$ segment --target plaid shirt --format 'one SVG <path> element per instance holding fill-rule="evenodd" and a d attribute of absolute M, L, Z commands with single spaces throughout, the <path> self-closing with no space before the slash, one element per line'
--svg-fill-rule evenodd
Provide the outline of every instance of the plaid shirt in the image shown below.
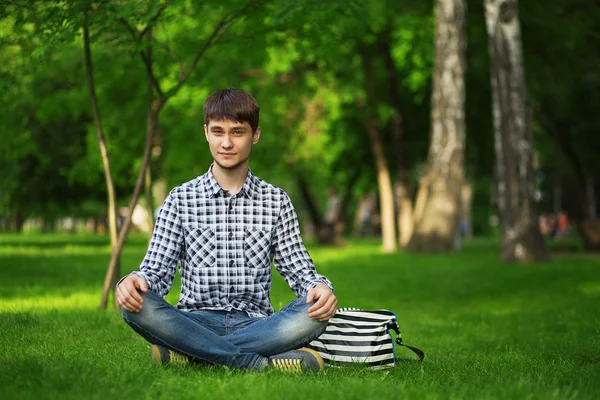
<path fill-rule="evenodd" d="M 272 282 L 271 265 L 275 256 L 274 265 L 298 297 L 303 296 L 317 284 L 322 283 L 333 289 L 332 284 L 324 276 L 317 274 L 313 262 L 305 248 L 301 238 L 297 216 L 288 195 L 282 190 L 256 177 L 249 171 L 242 188 L 235 196 L 220 187 L 209 168 L 207 173 L 175 188 L 170 192 L 159 212 L 149 248 L 136 274 L 145 279 L 152 291 L 164 297 L 170 291 L 178 262 L 181 276 L 181 293 L 177 307 L 185 311 L 200 310 L 240 310 L 252 317 L 266 316 L 274 313 L 269 297 Z"/>

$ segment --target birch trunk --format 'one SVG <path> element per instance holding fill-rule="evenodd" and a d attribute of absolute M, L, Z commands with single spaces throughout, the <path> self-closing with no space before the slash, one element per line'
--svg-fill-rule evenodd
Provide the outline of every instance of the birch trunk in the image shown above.
<path fill-rule="evenodd" d="M 142 188 L 144 184 L 146 168 L 148 167 L 151 153 L 152 141 L 158 127 L 159 115 L 165 101 L 163 97 L 159 97 L 159 99 L 153 103 L 147 118 L 147 126 L 146 139 L 142 162 L 127 211 L 123 225 L 119 233 L 117 244 L 112 254 L 105 278 L 100 307 L 106 308 L 109 294 L 114 288 L 114 276 L 117 276 L 119 258 L 126 240 L 128 231 L 131 225 L 133 210 L 140 197 Z"/>
<path fill-rule="evenodd" d="M 154 220 L 154 204 L 152 194 L 152 174 L 150 161 L 146 168 L 144 185 L 145 187 L 146 211 L 147 209 L 149 227 L 148 234 L 148 243 L 149 245 L 152 238 L 155 221 Z M 147 115 L 151 115 L 152 111 L 152 105 L 154 101 L 154 86 L 150 74 L 147 74 L 146 80 L 147 82 Z M 152 64 L 152 46 L 148 46 L 146 50 L 146 55 L 148 63 Z M 150 28 L 146 34 L 146 38 L 150 41 L 152 38 L 152 28 Z"/>
<path fill-rule="evenodd" d="M 144 181 L 146 169 L 150 161 L 153 140 L 157 133 L 160 113 L 167 100 L 178 93 L 191 75 L 199 61 L 210 47 L 214 45 L 221 37 L 225 29 L 234 21 L 244 15 L 250 6 L 257 6 L 264 3 L 263 1 L 248 1 L 245 5 L 233 13 L 225 15 L 221 21 L 216 25 L 210 35 L 200 46 L 189 66 L 185 68 L 183 64 L 179 63 L 180 75 L 176 83 L 166 93 L 161 89 L 160 84 L 154 72 L 152 59 L 143 51 L 139 53 L 145 66 L 147 77 L 152 83 L 158 97 L 151 103 L 147 117 L 146 140 L 140 169 L 124 221 L 123 226 L 119 232 L 117 243 L 112 253 L 105 278 L 100 307 L 106 308 L 109 294 L 114 288 L 114 278 L 118 278 L 118 266 L 120 255 L 126 240 L 128 231 L 130 227 L 133 210 L 139 199 Z M 141 35 L 145 34 L 151 39 L 150 25 L 140 33 L 133 27 L 128 25 L 126 21 L 120 20 L 132 34 L 137 44 L 142 40 Z M 156 23 L 159 16 L 167 7 L 168 3 L 162 5 L 152 19 L 152 23 Z M 83 14 L 87 19 L 87 14 Z"/>
<path fill-rule="evenodd" d="M 390 104 L 394 110 L 395 114 L 392 120 L 392 133 L 394 141 L 396 160 L 396 173 L 395 194 L 396 204 L 398 208 L 397 217 L 398 238 L 400 247 L 404 249 L 408 244 L 413 234 L 414 229 L 412 191 L 408 179 L 408 169 L 404 149 L 404 143 L 403 116 L 400 103 L 400 96 L 398 92 L 399 78 L 393 60 L 391 47 L 389 41 L 385 41 L 382 51 L 384 57 L 386 68 L 389 92 Z"/>
<path fill-rule="evenodd" d="M 461 212 L 461 191 L 464 180 L 464 150 L 465 134 L 464 105 L 465 99 L 464 76 L 466 63 L 465 54 L 466 43 L 465 36 L 465 6 L 462 0 L 437 0 L 435 8 L 436 27 L 435 38 L 435 67 L 433 81 L 431 141 L 425 174 L 421 180 L 415 212 L 417 218 L 414 234 L 408 246 L 408 250 L 428 252 L 448 252 L 453 249 Z"/>
<path fill-rule="evenodd" d="M 107 148 L 100 115 L 95 89 L 95 83 L 93 73 L 93 66 L 89 33 L 89 29 L 88 10 L 83 10 L 83 33 L 84 61 L 86 78 L 92 111 L 94 127 L 101 155 L 107 193 L 108 213 L 107 217 L 108 223 L 111 251 L 114 252 L 117 246 L 118 236 L 116 201 L 116 195 L 111 171 L 109 154 Z M 119 261 L 117 258 L 114 271 L 113 282 L 115 282 L 115 277 L 119 272 Z"/>
<path fill-rule="evenodd" d="M 383 141 L 381 136 L 379 119 L 376 113 L 376 92 L 375 77 L 372 68 L 370 55 L 368 49 L 364 49 L 361 55 L 363 66 L 367 102 L 365 124 L 376 168 L 379 193 L 382 237 L 382 250 L 385 252 L 393 252 L 397 250 L 394 202 L 394 196 L 392 183 L 383 145 Z"/>
<path fill-rule="evenodd" d="M 532 136 L 526 110 L 527 96 L 525 82 L 520 29 L 518 17 L 518 5 L 516 0 L 485 0 L 485 10 L 489 41 L 494 130 L 495 136 L 497 209 L 499 216 L 502 240 L 501 249 L 501 258 L 506 261 L 531 261 L 547 259 L 547 254 L 542 236 L 538 227 L 538 217 L 534 200 L 534 177 Z"/>
<path fill-rule="evenodd" d="M 146 168 L 144 180 L 145 198 L 145 203 L 149 229 L 148 232 L 148 243 L 149 245 L 153 235 L 153 230 L 155 222 L 154 217 L 154 204 L 152 196 L 152 181 L 151 168 L 150 163 Z"/>
<path fill-rule="evenodd" d="M 379 122 L 378 117 L 374 116 L 367 120 L 367 132 L 370 140 L 372 152 L 375 159 L 379 192 L 382 236 L 382 250 L 385 252 L 393 252 L 397 250 L 394 211 L 394 197 L 392 183 L 383 148 L 381 136 L 379 129 Z"/>

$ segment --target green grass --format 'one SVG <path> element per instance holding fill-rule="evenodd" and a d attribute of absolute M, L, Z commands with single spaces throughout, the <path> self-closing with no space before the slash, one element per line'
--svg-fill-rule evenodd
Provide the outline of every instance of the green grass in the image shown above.
<path fill-rule="evenodd" d="M 556 255 L 549 263 L 526 265 L 505 265 L 499 262 L 494 242 L 472 241 L 461 253 L 448 255 L 380 254 L 376 242 L 357 242 L 343 249 L 311 248 L 311 253 L 320 271 L 334 282 L 341 307 L 388 308 L 397 313 L 405 342 L 424 349 L 427 357 L 423 363 L 414 362 L 408 349 L 396 350 L 403 361 L 395 369 L 375 372 L 361 369 L 329 370 L 319 376 L 245 373 L 217 367 L 164 367 L 151 363 L 148 344 L 125 325 L 118 313 L 97 309 L 109 251 L 105 238 L 92 236 L 26 235 L 0 235 L 0 399 L 105 399 L 119 398 L 142 399 L 214 398 L 255 399 L 324 399 L 406 398 L 427 399 L 470 398 L 485 399 L 593 399 L 600 393 L 600 257 L 577 253 Z M 122 263 L 124 272 L 136 269 L 145 249 L 145 238 L 135 236 L 126 247 Z M 275 277 L 272 300 L 276 310 L 295 297 L 279 276 Z M 174 289 L 167 299 L 175 303 L 177 296 Z"/>

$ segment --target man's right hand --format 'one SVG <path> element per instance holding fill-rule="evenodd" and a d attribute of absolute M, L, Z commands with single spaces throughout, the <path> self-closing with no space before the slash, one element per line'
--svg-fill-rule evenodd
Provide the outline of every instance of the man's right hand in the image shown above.
<path fill-rule="evenodd" d="M 126 310 L 130 312 L 141 312 L 143 300 L 139 292 L 144 292 L 145 294 L 148 290 L 148 284 L 144 279 L 135 274 L 131 274 L 120 283 L 116 289 L 116 293 L 118 304 Z"/>

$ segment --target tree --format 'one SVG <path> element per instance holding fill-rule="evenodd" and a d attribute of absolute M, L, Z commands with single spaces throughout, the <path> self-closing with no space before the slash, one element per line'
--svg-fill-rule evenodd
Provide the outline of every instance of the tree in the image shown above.
<path fill-rule="evenodd" d="M 600 5 L 592 2 L 583 3 L 575 0 L 568 0 L 547 4 L 525 3 L 520 11 L 520 18 L 523 23 L 523 45 L 528 67 L 526 76 L 532 105 L 534 142 L 537 150 L 537 166 L 544 178 L 540 183 L 541 198 L 540 211 L 554 212 L 566 211 L 579 232 L 587 249 L 600 248 L 600 235 L 594 232 L 600 231 L 600 222 L 596 221 L 598 202 L 596 195 L 600 165 L 596 150 L 600 145 L 600 137 L 597 133 L 600 128 L 600 117 L 596 111 L 600 106 L 600 79 L 597 66 L 599 62 L 597 34 L 600 30 Z M 541 31 L 545 40 L 537 39 Z"/>
<path fill-rule="evenodd" d="M 420 184 L 415 211 L 416 227 L 407 249 L 414 251 L 430 251 L 446 252 L 452 250 L 459 223 L 461 200 L 461 192 L 464 181 L 464 161 L 465 131 L 464 108 L 465 97 L 464 78 L 466 64 L 465 55 L 466 42 L 465 37 L 465 7 L 462 0 L 437 0 L 435 10 L 436 22 L 435 45 L 435 60 L 431 117 L 432 121 L 430 147 L 427 163 Z"/>
<path fill-rule="evenodd" d="M 532 136 L 528 112 L 520 29 L 518 15 L 518 5 L 516 0 L 485 0 L 485 10 L 489 41 L 489 50 L 491 62 L 491 79 L 496 158 L 496 205 L 500 223 L 502 240 L 500 257 L 506 261 L 535 261 L 547 258 L 544 242 L 539 229 L 537 212 L 534 197 L 534 173 Z"/>
<path fill-rule="evenodd" d="M 92 112 L 94 126 L 101 155 L 107 193 L 108 213 L 108 226 L 112 255 L 121 251 L 118 248 L 118 235 L 116 197 L 115 189 L 111 167 L 110 157 L 107 149 L 105 137 L 96 95 L 96 86 L 94 80 L 93 66 L 90 39 L 88 9 L 83 9 L 82 36 L 84 59 L 85 78 L 89 93 L 90 104 Z M 119 271 L 119 260 L 117 257 L 117 261 L 112 271 L 110 278 L 110 283 L 115 285 Z M 102 307 L 106 307 L 106 303 L 102 302 Z M 115 308 L 117 300 L 115 296 Z"/>
<path fill-rule="evenodd" d="M 113 250 L 104 283 L 101 303 L 101 307 L 106 308 L 109 292 L 114 289 L 114 284 L 118 275 L 119 258 L 126 240 L 128 231 L 131 225 L 133 211 L 139 199 L 146 176 L 146 169 L 149 165 L 152 146 L 158 127 L 160 114 L 167 101 L 178 93 L 191 75 L 199 61 L 211 46 L 217 42 L 235 20 L 241 18 L 252 4 L 255 11 L 263 5 L 264 1 L 256 2 L 245 1 L 242 5 L 234 4 L 232 9 L 221 10 L 219 19 L 206 39 L 198 47 L 191 62 L 186 66 L 179 60 L 171 48 L 165 43 L 161 43 L 161 47 L 178 63 L 180 72 L 175 84 L 173 84 L 165 91 L 161 84 L 154 64 L 149 52 L 143 46 L 153 46 L 157 44 L 150 33 L 153 26 L 167 7 L 168 3 L 164 3 L 158 7 L 156 2 L 150 4 L 149 9 L 157 8 L 151 17 L 144 16 L 143 20 L 147 20 L 146 25 L 141 28 L 137 27 L 122 16 L 118 6 L 110 4 L 108 8 L 109 13 L 113 13 L 118 22 L 124 26 L 130 34 L 138 50 L 139 55 L 145 67 L 148 82 L 152 83 L 155 98 L 148 107 L 145 145 L 140 168 L 134 189 L 127 210 L 123 226 L 120 232 L 116 246 Z M 134 21 L 139 18 L 134 15 Z M 148 98 L 152 98 L 151 93 Z"/>

